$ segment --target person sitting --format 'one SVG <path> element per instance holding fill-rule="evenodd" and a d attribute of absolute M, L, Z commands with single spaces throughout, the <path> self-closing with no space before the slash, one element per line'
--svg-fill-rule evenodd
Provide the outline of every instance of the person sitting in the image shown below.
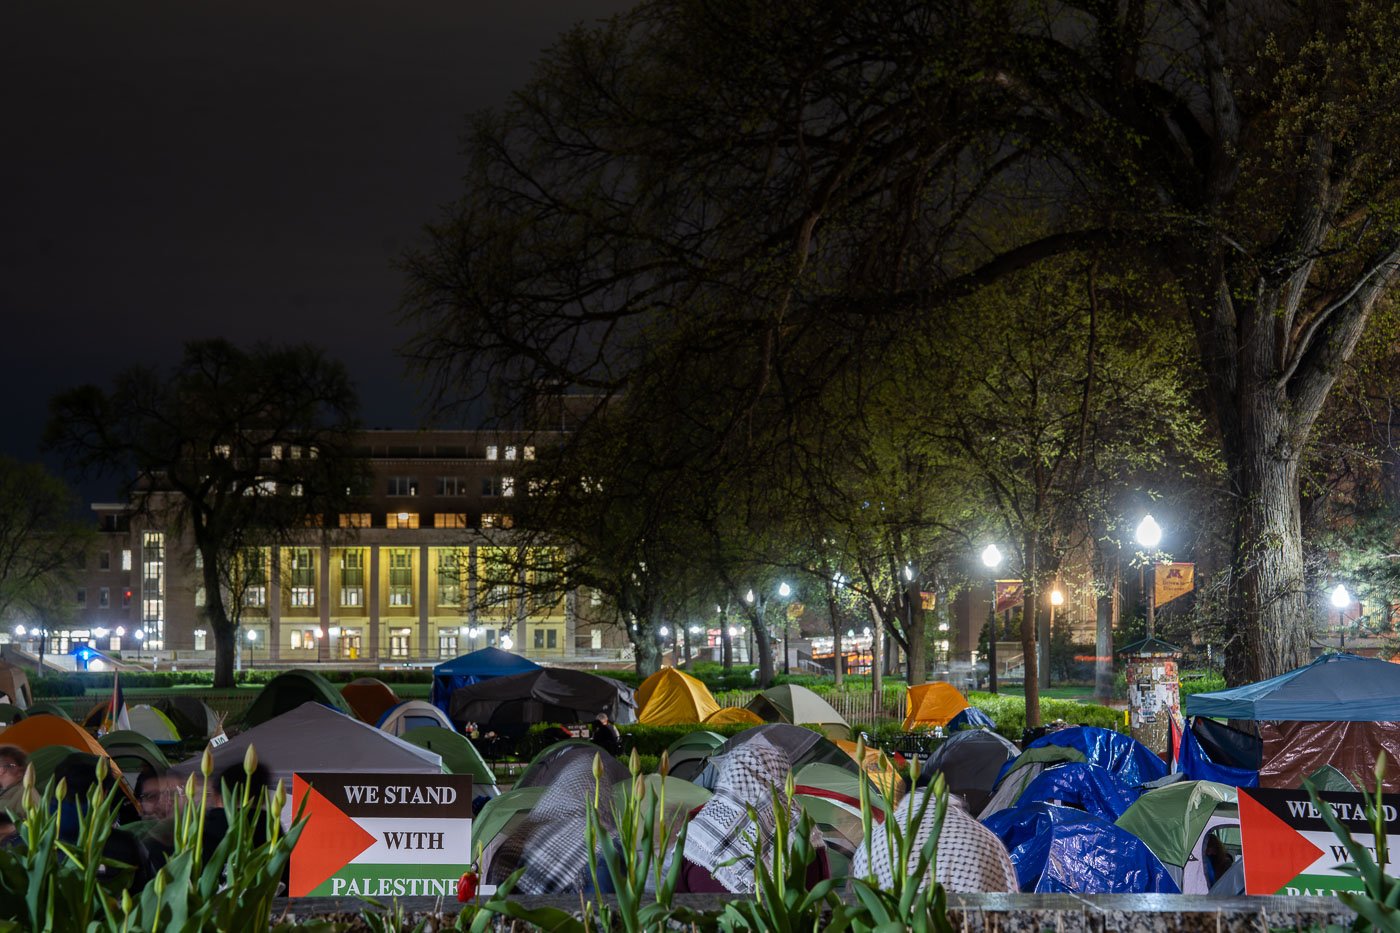
<path fill-rule="evenodd" d="M 24 820 L 26 808 L 23 780 L 28 764 L 28 755 L 23 749 L 13 745 L 0 745 L 0 842 L 16 833 L 16 824 Z M 31 800 L 37 800 L 37 795 L 31 791 L 29 795 Z"/>
<path fill-rule="evenodd" d="M 935 880 L 948 891 L 969 893 L 982 892 L 1017 893 L 1020 885 L 1008 854 L 1000 839 L 970 815 L 959 797 L 950 794 L 943 823 L 936 847 Z M 874 877 L 881 887 L 887 889 L 893 885 L 893 870 L 884 822 L 873 827 L 870 852 L 866 850 L 864 843 L 858 848 L 852 863 L 851 877 Z M 922 848 L 933 832 L 937 809 L 935 800 L 930 799 L 910 846 L 906 872 L 914 868 Z M 921 789 L 894 807 L 894 818 L 903 831 L 907 832 L 911 812 L 916 817 L 929 790 Z"/>
<path fill-rule="evenodd" d="M 608 714 L 604 712 L 598 714 L 592 726 L 590 740 L 615 757 L 620 756 L 622 751 L 622 743 L 619 731 L 615 725 L 611 723 Z"/>
<path fill-rule="evenodd" d="M 775 805 L 786 806 L 789 831 L 794 833 L 801 817 L 797 801 L 785 797 L 783 786 L 792 764 L 786 752 L 764 742 L 753 740 L 720 758 L 715 794 L 689 821 L 677 891 L 695 893 L 752 893 L 755 889 L 755 846 L 766 864 L 771 865 L 777 827 Z M 817 850 L 817 858 L 809 865 L 806 880 L 809 887 L 830 876 L 826 847 L 814 829 L 811 840 Z M 757 819 L 748 814 L 751 807 Z"/>
<path fill-rule="evenodd" d="M 54 772 L 54 785 L 64 781 L 66 792 L 63 802 L 54 801 L 59 813 L 59 838 L 66 843 L 77 843 L 82 820 L 88 812 L 91 792 L 98 784 L 96 776 L 97 755 L 75 752 L 67 757 Z M 133 873 L 130 887 L 133 892 L 140 891 L 155 875 L 146 847 L 133 833 L 116 827 L 116 812 L 128 809 L 110 771 L 102 786 L 104 794 L 115 795 L 118 803 L 112 827 L 102 850 L 102 864 L 97 871 L 100 879 L 115 878 L 120 870 L 131 869 Z"/>

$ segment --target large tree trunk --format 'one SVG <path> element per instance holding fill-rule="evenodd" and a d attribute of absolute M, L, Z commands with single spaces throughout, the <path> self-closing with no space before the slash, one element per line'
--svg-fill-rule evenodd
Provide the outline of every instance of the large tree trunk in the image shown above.
<path fill-rule="evenodd" d="M 1025 711 L 1026 729 L 1036 728 L 1041 726 L 1040 695 L 1036 641 L 1038 607 L 1038 536 L 1033 533 L 1026 536 L 1024 543 L 1027 559 L 1022 565 L 1029 568 L 1025 582 L 1023 609 L 1020 631 L 1020 639 L 1023 652 Z"/>
<path fill-rule="evenodd" d="M 909 629 L 906 635 L 908 656 L 907 661 L 907 682 L 910 687 L 926 682 L 928 666 L 927 649 L 927 615 L 919 598 L 919 591 L 914 583 L 910 583 L 906 589 L 907 612 L 909 620 Z"/>
<path fill-rule="evenodd" d="M 833 652 L 834 686 L 838 690 L 842 687 L 843 671 L 842 639 L 841 626 L 838 609 L 838 604 L 833 586 L 827 585 L 826 592 L 829 614 L 833 635 Z"/>
<path fill-rule="evenodd" d="M 238 629 L 237 622 L 228 617 L 217 561 L 217 554 L 204 554 L 202 575 L 205 592 L 205 603 L 204 612 L 214 636 L 215 662 L 213 688 L 218 689 L 230 689 L 236 686 L 234 669 L 237 647 Z"/>
<path fill-rule="evenodd" d="M 1241 494 L 1236 523 L 1231 614 L 1239 623 L 1227 651 L 1225 673 L 1229 685 L 1249 683 L 1277 676 L 1307 664 L 1309 657 L 1309 609 L 1306 593 L 1301 538 L 1299 466 L 1286 399 L 1262 388 L 1249 395 L 1244 421 L 1244 443 L 1236 447 L 1240 462 L 1232 465 Z"/>
<path fill-rule="evenodd" d="M 726 604 L 720 618 L 720 636 L 723 670 L 728 671 L 733 669 L 733 651 L 732 638 L 729 632 L 730 624 L 728 614 L 729 608 L 726 600 Z"/>
<path fill-rule="evenodd" d="M 761 607 L 751 612 L 751 621 L 758 659 L 759 683 L 760 689 L 765 689 L 773 684 L 774 668 L 772 650 L 772 644 L 766 621 L 766 605 L 761 604 Z"/>
<path fill-rule="evenodd" d="M 644 678 L 656 673 L 660 668 L 661 657 L 659 647 L 651 626 L 639 624 L 639 630 L 633 638 L 636 668 L 639 675 Z"/>

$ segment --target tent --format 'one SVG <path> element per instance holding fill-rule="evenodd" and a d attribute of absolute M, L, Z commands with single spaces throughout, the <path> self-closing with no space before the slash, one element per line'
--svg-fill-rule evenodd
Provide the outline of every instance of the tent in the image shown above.
<path fill-rule="evenodd" d="M 340 692 L 356 716 L 362 721 L 372 724 L 377 723 L 386 711 L 399 703 L 399 699 L 388 685 L 376 678 L 367 677 L 355 679 L 341 688 Z"/>
<path fill-rule="evenodd" d="M 167 696 L 157 700 L 154 706 L 166 714 L 183 738 L 193 740 L 201 740 L 217 733 L 222 729 L 222 717 L 214 712 L 211 707 L 192 693 L 184 693 Z"/>
<path fill-rule="evenodd" d="M 995 729 L 995 722 L 986 712 L 976 707 L 970 706 L 957 714 L 950 720 L 945 728 L 945 732 L 950 734 L 958 731 L 983 728 L 988 729 Z"/>
<path fill-rule="evenodd" d="M 308 701 L 321 703 L 348 716 L 353 716 L 353 712 L 348 703 L 323 676 L 315 672 L 302 669 L 293 669 L 277 676 L 267 683 L 244 713 L 243 722 L 246 727 L 261 725 L 280 715 L 296 709 Z"/>
<path fill-rule="evenodd" d="M 27 709 L 34 701 L 27 673 L 24 668 L 0 660 L 0 693 L 6 697 L 8 702 L 22 710 Z"/>
<path fill-rule="evenodd" d="M 156 744 L 174 745 L 181 741 L 180 735 L 174 724 L 163 712 L 148 705 L 139 704 L 128 708 L 128 719 L 131 730 L 145 736 Z"/>
<path fill-rule="evenodd" d="M 709 726 L 716 726 L 736 724 L 761 725 L 765 721 L 750 709 L 739 707 L 723 707 L 718 709 L 704 720 L 703 724 Z"/>
<path fill-rule="evenodd" d="M 1326 654 L 1304 667 L 1264 681 L 1214 693 L 1196 694 L 1186 698 L 1186 713 L 1191 716 L 1256 721 L 1262 745 L 1258 778 L 1260 787 L 1298 787 L 1303 778 L 1324 765 L 1331 765 L 1358 786 L 1372 786 L 1375 761 L 1382 750 L 1391 762 L 1400 759 L 1400 676 L 1400 665 L 1352 654 Z M 1383 786 L 1387 793 L 1400 792 L 1400 769 L 1388 769 Z"/>
<path fill-rule="evenodd" d="M 902 728 L 909 731 L 919 726 L 931 727 L 945 726 L 957 715 L 969 706 L 965 698 L 955 687 L 945 682 L 932 682 L 911 686 L 907 692 L 907 714 Z"/>
<path fill-rule="evenodd" d="M 823 762 L 837 766 L 857 775 L 861 769 L 852 758 L 838 746 L 811 729 L 781 723 L 753 727 L 729 738 L 696 768 L 674 769 L 673 773 L 713 792 L 718 776 L 718 768 L 714 760 L 749 742 L 756 741 L 765 742 L 785 752 L 792 764 L 794 771 L 808 763 Z"/>
<path fill-rule="evenodd" d="M 1217 879 L 1207 877 L 1208 864 L 1204 852 L 1208 833 L 1221 828 L 1238 828 L 1239 822 L 1236 788 L 1208 781 L 1190 781 L 1173 784 L 1146 792 L 1117 819 L 1116 825 L 1142 840 L 1164 864 L 1184 894 L 1210 893 Z"/>
<path fill-rule="evenodd" d="M 374 724 L 379 728 L 392 734 L 402 736 L 407 730 L 427 726 L 436 726 L 452 730 L 452 723 L 440 709 L 425 700 L 409 700 L 398 704 L 386 710 Z"/>
<path fill-rule="evenodd" d="M 698 774 L 711 754 L 724 744 L 725 737 L 717 733 L 706 731 L 696 731 L 685 735 L 674 741 L 666 750 L 671 774 L 684 778 Z"/>
<path fill-rule="evenodd" d="M 538 752 L 515 781 L 514 788 L 547 785 L 553 778 L 558 766 L 563 759 L 577 748 L 589 749 L 605 758 L 611 758 L 610 754 L 587 739 L 572 739 L 554 743 Z"/>
<path fill-rule="evenodd" d="M 293 772 L 396 772 L 416 774 L 443 774 L 442 757 L 316 702 L 308 702 L 299 707 L 265 721 L 212 750 L 215 780 L 230 766 L 241 765 L 248 746 L 254 746 L 259 762 L 267 767 L 273 784 L 281 780 L 290 793 Z M 182 780 L 200 768 L 200 755 L 172 766 L 171 773 Z"/>
<path fill-rule="evenodd" d="M 41 713 L 26 718 L 0 731 L 0 744 L 14 745 L 32 755 L 40 749 L 55 746 L 60 746 L 86 753 L 111 758 L 107 751 L 83 728 L 70 720 L 62 717 Z M 122 777 L 120 767 L 113 761 L 112 766 L 118 777 Z"/>
<path fill-rule="evenodd" d="M 23 710 L 13 704 L 0 702 L 0 725 L 7 725 L 24 718 L 26 714 Z"/>
<path fill-rule="evenodd" d="M 865 747 L 863 759 L 857 757 L 859 743 L 845 740 L 838 740 L 834 744 L 849 756 L 861 769 L 876 788 L 885 796 L 896 802 L 903 794 L 906 783 L 896 768 L 896 762 L 887 755 L 884 756 L 885 764 L 881 764 L 881 750 L 875 747 Z M 896 755 L 901 765 L 905 762 Z"/>
<path fill-rule="evenodd" d="M 458 657 L 434 667 L 431 696 L 431 702 L 445 712 L 450 712 L 449 705 L 452 694 L 456 689 L 486 680 L 540 669 L 539 665 L 523 657 L 492 647 L 488 647 Z"/>
<path fill-rule="evenodd" d="M 531 724 L 547 722 L 566 724 L 592 721 L 599 713 L 606 713 L 617 724 L 636 722 L 635 705 L 632 689 L 619 681 L 585 672 L 562 668 L 540 668 L 529 672 L 495 678 L 458 688 L 452 694 L 448 712 L 454 724 L 474 722 L 499 732 L 511 730 L 523 733 L 525 727 Z"/>
<path fill-rule="evenodd" d="M 1084 761 L 1108 769 L 1130 786 L 1138 786 L 1166 775 L 1169 769 L 1162 759 L 1141 743 L 1125 734 L 1090 726 L 1073 726 L 1048 733 L 1026 746 L 1026 750 L 1056 746 L 1073 749 L 1080 752 Z M 1014 765 L 1008 764 L 1002 771 L 1009 772 Z"/>
<path fill-rule="evenodd" d="M 1112 894 L 1117 893 L 1179 893 L 1179 889 L 1164 865 L 1141 839 L 1101 818 L 1076 809 L 1055 806 L 1041 802 L 1005 810 L 983 821 L 1005 844 L 1015 869 L 1022 893 Z"/>
<path fill-rule="evenodd" d="M 169 760 L 157 745 L 148 737 L 138 732 L 130 730 L 115 730 L 99 738 L 98 742 L 123 769 L 134 775 L 140 772 L 142 763 L 149 765 L 152 770 L 159 774 L 165 773 L 170 767 Z M 126 765 L 129 760 L 132 765 L 131 769 Z"/>
<path fill-rule="evenodd" d="M 784 722 L 796 725 L 819 725 L 830 739 L 845 739 L 849 737 L 850 727 L 846 721 L 830 704 L 808 688 L 792 684 L 784 684 L 768 688 L 753 699 L 746 707 L 768 722 Z"/>
<path fill-rule="evenodd" d="M 649 725 L 669 725 L 701 722 L 721 708 L 703 682 L 690 675 L 670 667 L 664 667 L 649 677 L 636 689 L 635 700 L 640 711 L 638 722 Z"/>
<path fill-rule="evenodd" d="M 473 858 L 503 832 L 509 832 L 522 822 L 547 789 L 546 785 L 536 785 L 521 787 L 517 786 L 494 797 L 486 803 L 473 820 L 471 845 Z"/>
<path fill-rule="evenodd" d="M 68 710 L 57 704 L 46 701 L 37 701 L 25 709 L 26 716 L 49 715 L 72 721 L 73 717 Z"/>
<path fill-rule="evenodd" d="M 469 739 L 454 731 L 435 725 L 425 725 L 410 729 L 401 734 L 400 738 L 409 743 L 440 755 L 447 770 L 454 774 L 470 774 L 473 778 L 473 796 L 496 796 L 499 792 L 493 772 Z"/>
<path fill-rule="evenodd" d="M 979 814 L 978 819 L 983 821 L 991 815 L 1002 810 L 1014 807 L 1027 786 L 1047 768 L 1063 762 L 1086 762 L 1085 755 L 1076 748 L 1050 745 L 1036 748 L 1029 748 L 1004 766 L 996 778 L 990 796 Z"/>
<path fill-rule="evenodd" d="M 1020 752 L 1014 744 L 997 733 L 985 730 L 966 730 L 952 733 L 933 753 L 923 765 L 923 774 L 931 776 L 935 772 L 942 773 L 949 791 L 962 796 L 967 801 L 969 812 L 976 813 L 981 811 L 988 801 L 998 776 L 1006 763 L 1016 758 Z"/>
<path fill-rule="evenodd" d="M 1064 763 L 1046 769 L 1027 785 L 1016 803 L 1018 807 L 1037 802 L 1047 802 L 1062 806 L 1069 806 L 1101 817 L 1110 822 L 1116 821 L 1139 797 L 1139 792 L 1128 786 L 1106 769 L 1087 763 Z"/>

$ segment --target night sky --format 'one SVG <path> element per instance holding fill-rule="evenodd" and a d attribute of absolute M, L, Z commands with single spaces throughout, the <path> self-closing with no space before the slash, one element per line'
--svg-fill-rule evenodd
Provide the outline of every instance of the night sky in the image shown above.
<path fill-rule="evenodd" d="M 106 384 L 113 373 L 135 362 L 168 365 L 188 339 L 224 336 L 236 341 L 316 342 L 347 365 L 360 390 L 364 422 L 371 427 L 409 427 L 421 423 L 418 395 L 393 352 L 408 336 L 393 319 L 402 284 L 392 260 L 460 189 L 460 141 L 467 113 L 501 105 L 530 76 L 532 63 L 562 29 L 627 8 L 635 0 L 379 0 L 167 0 L 10 0 L 0 5 L 0 97 L 5 128 L 0 310 L 6 325 L 0 376 L 6 423 L 0 453 L 34 460 L 50 395 L 83 382 Z"/>

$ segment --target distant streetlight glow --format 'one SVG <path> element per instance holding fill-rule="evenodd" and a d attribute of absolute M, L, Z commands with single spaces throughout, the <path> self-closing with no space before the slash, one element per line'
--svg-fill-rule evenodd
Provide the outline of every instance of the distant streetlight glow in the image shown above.
<path fill-rule="evenodd" d="M 668 626 L 663 625 L 660 629 L 660 634 L 662 638 L 666 638 L 670 635 L 670 631 Z"/>
<path fill-rule="evenodd" d="M 788 583 L 782 582 L 780 584 L 778 592 L 781 597 L 788 597 L 792 591 Z"/>
<path fill-rule="evenodd" d="M 502 649 L 508 651 L 513 648 L 513 638 L 509 635 L 503 635 L 500 641 Z"/>
<path fill-rule="evenodd" d="M 1162 535 L 1162 529 L 1149 513 L 1142 520 L 1136 529 L 1135 536 L 1138 543 L 1147 548 L 1155 548 L 1160 542 Z"/>
<path fill-rule="evenodd" d="M 1331 594 L 1331 601 L 1334 606 L 1340 610 L 1345 608 L 1351 604 L 1352 598 L 1344 585 L 1338 584 Z"/>
<path fill-rule="evenodd" d="M 753 590 L 749 589 L 744 597 L 745 601 L 751 604 L 755 602 L 755 596 Z"/>
<path fill-rule="evenodd" d="M 914 575 L 912 567 L 907 564 L 904 569 L 904 574 L 906 581 L 912 581 Z"/>
<path fill-rule="evenodd" d="M 990 544 L 981 552 L 981 559 L 985 566 L 989 568 L 994 569 L 1001 563 L 1002 555 L 996 545 Z"/>
<path fill-rule="evenodd" d="M 1053 590 L 1050 596 L 1050 601 L 1053 606 L 1061 606 L 1064 602 L 1064 595 L 1058 590 Z"/>
<path fill-rule="evenodd" d="M 247 633 L 247 640 L 250 642 L 254 642 L 257 640 L 258 634 L 256 630 L 249 630 Z"/>

